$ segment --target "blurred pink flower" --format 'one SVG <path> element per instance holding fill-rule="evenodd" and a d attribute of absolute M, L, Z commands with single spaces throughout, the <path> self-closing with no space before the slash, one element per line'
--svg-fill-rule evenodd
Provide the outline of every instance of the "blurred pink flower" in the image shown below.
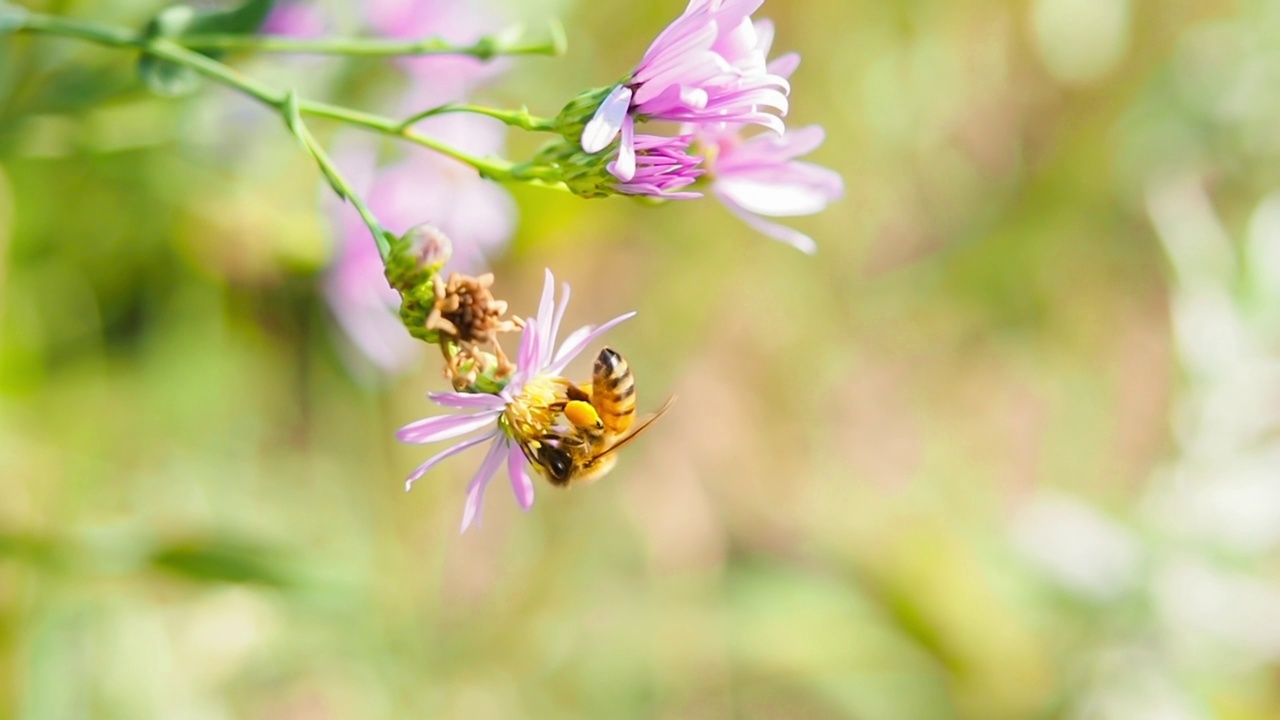
<path fill-rule="evenodd" d="M 634 316 L 634 312 L 619 316 L 597 327 L 584 326 L 569 334 L 557 349 L 557 338 L 570 293 L 569 285 L 565 283 L 558 307 L 554 297 L 555 284 L 553 274 L 548 269 L 537 317 L 526 319 L 517 359 L 517 368 L 506 387 L 498 394 L 454 392 L 430 393 L 429 398 L 439 406 L 467 411 L 463 413 L 436 415 L 406 425 L 396 433 L 401 442 L 420 444 L 452 439 L 483 430 L 479 435 L 460 442 L 434 456 L 421 465 L 407 478 L 406 489 L 442 460 L 485 442 L 490 442 L 490 448 L 468 486 L 461 528 L 462 533 L 480 519 L 484 491 L 505 459 L 514 495 L 520 507 L 528 511 L 534 500 L 534 492 L 524 452 L 510 434 L 510 425 L 523 422 L 530 408 L 542 405 L 549 385 L 563 372 L 565 367 L 592 342 L 609 329 Z"/>
<path fill-rule="evenodd" d="M 315 3 L 295 0 L 275 3 L 261 28 L 261 32 L 268 34 L 283 35 L 297 37 L 315 37 L 324 33 L 327 25 L 324 15 Z"/>
<path fill-rule="evenodd" d="M 407 40 L 438 37 L 457 45 L 471 44 L 496 29 L 496 15 L 492 3 L 475 0 L 464 2 L 457 0 L 371 0 L 365 4 L 367 24 L 379 35 Z M 486 61 L 463 55 L 422 55 L 399 57 L 395 61 L 410 74 L 411 85 L 403 100 L 401 110 L 409 114 L 447 103 L 462 100 L 479 86 L 504 71 L 508 64 L 502 60 Z"/>
<path fill-rule="evenodd" d="M 516 204 L 502 187 L 479 177 L 473 169 L 423 149 L 398 162 L 382 167 L 371 167 L 377 145 L 370 143 L 335 151 L 370 208 L 384 228 L 399 236 L 419 223 L 430 222 L 452 240 L 454 253 L 445 270 L 477 275 L 489 265 L 489 257 L 500 251 L 515 231 Z M 420 357 L 422 344 L 407 334 L 398 317 L 399 295 L 386 284 L 383 266 L 369 231 L 352 205 L 336 202 L 338 252 L 324 280 L 324 295 L 342 329 L 365 356 L 386 373 L 406 370 Z M 486 133 L 489 123 L 457 123 L 451 141 L 478 150 L 501 143 L 501 134 Z"/>
<path fill-rule="evenodd" d="M 348 173 L 384 228 L 398 235 L 421 223 L 432 223 L 450 238 L 455 252 L 444 270 L 479 275 L 514 234 L 517 207 L 505 189 L 479 177 L 474 169 L 424 149 L 412 149 L 406 158 L 381 167 L 373 164 L 379 148 L 373 141 L 345 150 L 339 166 L 363 169 Z M 364 355 L 386 373 L 407 370 L 421 355 L 422 344 L 410 337 L 398 319 L 399 296 L 388 286 L 370 232 L 352 206 L 343 203 L 336 209 L 339 252 L 325 279 L 324 294 L 340 326 Z M 455 43 L 473 43 L 494 25 L 487 3 L 444 0 L 373 0 L 365 5 L 367 22 L 377 34 L 401 38 L 441 37 Z M 499 66 L 463 56 L 434 55 L 399 59 L 407 74 L 408 87 L 396 97 L 395 112 L 408 115 L 449 102 L 460 101 L 499 71 Z M 503 154 L 506 130 L 498 120 L 467 115 L 441 115 L 419 122 L 418 130 L 477 156 Z"/>
<path fill-rule="evenodd" d="M 632 74 L 606 97 L 584 129 L 580 141 L 585 152 L 594 153 L 605 149 L 621 131 L 623 138 L 615 171 L 618 178 L 628 182 L 635 171 L 634 151 L 630 146 L 635 120 L 661 120 L 694 123 L 725 123 L 758 124 L 782 133 L 785 128 L 780 116 L 787 114 L 789 85 L 786 78 L 769 69 L 766 60 L 773 33 L 769 23 L 753 24 L 750 17 L 764 0 L 691 0 L 685 11 L 655 39 Z"/>
<path fill-rule="evenodd" d="M 732 212 L 756 230 L 808 253 L 816 252 L 816 245 L 810 237 L 793 229 L 764 220 L 759 216 L 786 217 L 815 214 L 842 196 L 844 189 L 842 177 L 830 169 L 794 159 L 815 150 L 824 141 L 825 133 L 820 126 L 809 126 L 777 136 L 766 133 L 743 139 L 738 125 L 716 130 L 705 130 L 697 137 L 702 152 L 706 153 L 712 193 Z"/>

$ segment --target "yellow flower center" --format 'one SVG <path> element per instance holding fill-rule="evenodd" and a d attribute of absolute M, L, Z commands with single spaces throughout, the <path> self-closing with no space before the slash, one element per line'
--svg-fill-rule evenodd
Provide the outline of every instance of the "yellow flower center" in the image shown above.
<path fill-rule="evenodd" d="M 568 381 L 563 378 L 545 375 L 536 377 L 526 382 L 519 393 L 509 402 L 504 411 L 503 418 L 509 433 L 515 439 L 524 441 L 535 440 L 545 434 L 555 424 L 556 416 L 560 413 L 567 398 L 565 389 Z"/>

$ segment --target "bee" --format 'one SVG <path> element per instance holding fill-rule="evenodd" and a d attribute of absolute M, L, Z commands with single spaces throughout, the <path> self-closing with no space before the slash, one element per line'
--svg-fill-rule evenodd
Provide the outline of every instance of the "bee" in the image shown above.
<path fill-rule="evenodd" d="M 669 399 L 659 410 L 636 421 L 636 397 L 634 376 L 626 360 L 618 352 L 604 347 L 596 358 L 590 383 L 581 386 L 569 385 L 565 388 L 565 400 L 562 407 L 556 406 L 568 423 L 546 430 L 539 438 L 520 444 L 527 458 L 553 485 L 562 486 L 592 482 L 606 476 L 616 465 L 619 450 L 640 435 L 669 408 L 674 398 Z"/>

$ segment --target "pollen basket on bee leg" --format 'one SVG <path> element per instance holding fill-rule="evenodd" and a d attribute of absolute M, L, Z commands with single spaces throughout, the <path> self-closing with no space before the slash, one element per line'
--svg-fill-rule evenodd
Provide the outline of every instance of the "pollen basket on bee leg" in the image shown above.
<path fill-rule="evenodd" d="M 567 420 L 575 426 L 581 428 L 598 428 L 603 424 L 596 409 L 588 402 L 580 400 L 574 400 L 567 403 L 564 410 L 564 414 Z"/>

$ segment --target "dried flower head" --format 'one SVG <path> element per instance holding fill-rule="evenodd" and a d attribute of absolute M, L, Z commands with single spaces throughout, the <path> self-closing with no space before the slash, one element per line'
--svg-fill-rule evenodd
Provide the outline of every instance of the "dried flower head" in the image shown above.
<path fill-rule="evenodd" d="M 432 277 L 435 302 L 426 321 L 426 329 L 437 331 L 446 363 L 445 374 L 457 389 L 472 387 L 480 375 L 490 372 L 497 378 L 508 377 L 514 368 L 501 349 L 497 333 L 516 331 L 521 325 L 509 318 L 503 318 L 508 309 L 507 303 L 494 297 L 490 289 L 494 281 L 492 272 L 473 277 L 454 272 L 444 282 L 438 273 Z"/>

